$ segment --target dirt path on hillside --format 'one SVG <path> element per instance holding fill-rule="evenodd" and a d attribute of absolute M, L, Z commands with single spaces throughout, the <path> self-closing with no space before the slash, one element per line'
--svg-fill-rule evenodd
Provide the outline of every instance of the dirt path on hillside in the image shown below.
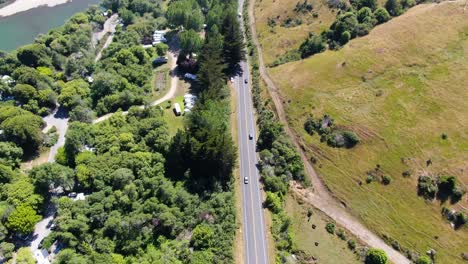
<path fill-rule="evenodd" d="M 278 117 L 283 124 L 286 132 L 293 141 L 299 153 L 304 164 L 306 174 L 309 176 L 313 186 L 313 191 L 310 189 L 305 189 L 297 183 L 291 184 L 291 189 L 312 205 L 322 211 L 365 243 L 371 247 L 383 249 L 387 254 L 393 263 L 402 264 L 411 263 L 406 257 L 388 245 L 379 237 L 367 228 L 342 205 L 337 198 L 332 195 L 315 171 L 301 147 L 301 141 L 293 132 L 289 126 L 282 103 L 282 99 L 278 89 L 272 80 L 269 76 L 264 63 L 262 55 L 262 49 L 258 41 L 255 25 L 254 9 L 254 5 L 251 0 L 248 11 L 250 19 L 250 26 L 254 43 L 258 50 L 259 70 L 262 78 L 268 87 L 268 91 L 274 103 Z"/>

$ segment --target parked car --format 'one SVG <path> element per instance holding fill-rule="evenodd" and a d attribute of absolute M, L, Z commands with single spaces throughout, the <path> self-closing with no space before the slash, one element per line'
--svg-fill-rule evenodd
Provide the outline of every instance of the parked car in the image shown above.
<path fill-rule="evenodd" d="M 43 243 L 44 239 L 43 239 L 39 242 L 38 247 L 38 249 L 42 249 L 43 245 Z"/>
<path fill-rule="evenodd" d="M 78 195 L 77 194 L 76 192 L 72 192 L 68 194 L 68 197 L 70 198 L 74 198 Z"/>
<path fill-rule="evenodd" d="M 46 226 L 46 228 L 50 228 L 53 224 L 54 221 L 55 220 L 51 219 Z"/>

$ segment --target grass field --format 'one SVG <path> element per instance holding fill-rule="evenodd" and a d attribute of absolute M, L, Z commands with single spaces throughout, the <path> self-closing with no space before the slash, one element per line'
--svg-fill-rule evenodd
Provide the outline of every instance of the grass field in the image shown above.
<path fill-rule="evenodd" d="M 332 10 L 328 8 L 326 0 L 307 0 L 313 7 L 312 11 L 304 14 L 294 12 L 295 4 L 304 2 L 304 0 L 255 0 L 255 21 L 260 42 L 264 51 L 264 58 L 266 65 L 272 62 L 278 57 L 287 51 L 293 49 L 298 48 L 311 31 L 318 34 L 325 29 L 329 28 L 335 19 L 337 10 Z M 288 18 L 298 18 L 302 20 L 302 24 L 294 27 L 287 28 L 280 25 Z M 276 26 L 272 27 L 267 24 L 269 19 L 275 21 Z M 313 13 L 316 13 L 316 18 L 313 17 Z"/>
<path fill-rule="evenodd" d="M 179 116 L 176 116 L 173 110 L 174 109 L 174 105 L 175 103 L 179 103 L 182 113 L 184 113 L 184 101 L 183 103 L 184 97 L 182 96 L 178 96 L 172 99 L 171 98 L 170 108 L 165 108 L 169 105 L 168 101 L 164 102 L 160 104 L 164 111 L 164 118 L 168 126 L 169 134 L 171 137 L 175 135 L 179 129 L 181 130 L 183 129 L 184 119 L 183 115 Z"/>
<path fill-rule="evenodd" d="M 305 60 L 287 64 L 271 69 L 270 74 L 281 90 L 290 125 L 306 144 L 308 154 L 318 160 L 315 167 L 333 193 L 346 203 L 350 210 L 375 232 L 395 239 L 404 247 L 423 253 L 433 247 L 437 252 L 437 263 L 465 263 L 460 256 L 462 252 L 467 252 L 468 228 L 464 227 L 455 231 L 441 216 L 441 206 L 448 206 L 457 210 L 466 210 L 468 206 L 467 195 L 457 205 L 441 204 L 437 201 L 427 202 L 417 196 L 417 179 L 419 175 L 451 174 L 457 176 L 464 188 L 468 189 L 468 12 L 464 10 L 465 0 L 438 4 L 427 4 L 416 6 L 403 15 L 373 29 L 368 36 L 353 40 L 339 51 L 327 51 Z M 339 125 L 357 133 L 362 141 L 352 149 L 334 149 L 320 142 L 318 136 L 309 136 L 303 129 L 305 118 L 311 114 L 318 118 L 326 113 L 331 115 Z M 391 185 L 383 185 L 376 182 L 365 184 L 366 172 L 375 168 L 378 163 L 382 171 L 393 178 Z M 407 170 L 413 171 L 411 177 L 405 179 L 401 173 Z M 296 33 L 292 30 L 284 33 L 286 38 Z M 441 137 L 442 132 L 449 136 L 445 141 Z M 264 34 L 261 38 L 262 43 L 268 42 Z M 426 166 L 427 159 L 432 159 L 432 165 Z M 271 58 L 272 54 L 265 54 L 265 58 Z"/>
<path fill-rule="evenodd" d="M 359 260 L 359 256 L 347 247 L 347 241 L 341 239 L 337 236 L 331 234 L 326 231 L 325 227 L 327 223 L 332 222 L 324 214 L 317 210 L 314 210 L 302 203 L 290 194 L 287 194 L 285 201 L 285 210 L 292 220 L 292 231 L 297 248 L 318 259 L 319 263 L 326 263 L 357 264 L 363 262 Z M 312 210 L 313 214 L 309 220 L 307 215 L 308 210 Z M 316 226 L 314 230 L 312 224 Z M 348 235 L 347 235 L 348 239 L 352 238 Z M 316 247 L 315 243 L 319 243 Z"/>
<path fill-rule="evenodd" d="M 171 62 L 172 57 L 168 56 L 168 62 L 155 68 L 153 71 L 153 75 L 152 82 L 153 92 L 151 100 L 153 101 L 158 99 L 164 95 L 170 88 L 170 73 L 169 75 Z"/>

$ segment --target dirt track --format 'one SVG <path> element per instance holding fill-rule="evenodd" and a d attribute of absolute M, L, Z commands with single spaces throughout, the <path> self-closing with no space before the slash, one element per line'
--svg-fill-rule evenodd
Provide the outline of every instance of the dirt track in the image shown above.
<path fill-rule="evenodd" d="M 257 48 L 259 56 L 259 68 L 260 74 L 267 86 L 279 119 L 284 126 L 286 132 L 293 141 L 299 153 L 304 164 L 306 174 L 310 177 L 314 189 L 303 189 L 298 183 L 291 183 L 291 190 L 297 194 L 305 201 L 322 211 L 365 243 L 371 247 L 383 249 L 387 254 L 392 263 L 401 264 L 411 263 L 405 256 L 388 245 L 379 237 L 367 228 L 345 208 L 341 204 L 329 191 L 315 171 L 299 144 L 300 140 L 292 131 L 288 124 L 282 102 L 281 96 L 277 87 L 269 76 L 264 63 L 262 55 L 262 49 L 258 41 L 255 25 L 254 6 L 251 0 L 248 11 L 250 19 L 250 26 L 254 43 Z"/>

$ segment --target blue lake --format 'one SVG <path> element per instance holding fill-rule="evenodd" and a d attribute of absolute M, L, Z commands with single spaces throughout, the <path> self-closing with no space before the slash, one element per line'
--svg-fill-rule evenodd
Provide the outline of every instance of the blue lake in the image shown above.
<path fill-rule="evenodd" d="M 13 50 L 23 45 L 31 43 L 38 34 L 47 32 L 51 29 L 60 26 L 74 14 L 84 10 L 89 6 L 98 4 L 101 0 L 72 0 L 74 1 L 52 7 L 40 7 L 32 9 L 6 17 L 0 17 L 0 50 L 9 51 Z"/>

